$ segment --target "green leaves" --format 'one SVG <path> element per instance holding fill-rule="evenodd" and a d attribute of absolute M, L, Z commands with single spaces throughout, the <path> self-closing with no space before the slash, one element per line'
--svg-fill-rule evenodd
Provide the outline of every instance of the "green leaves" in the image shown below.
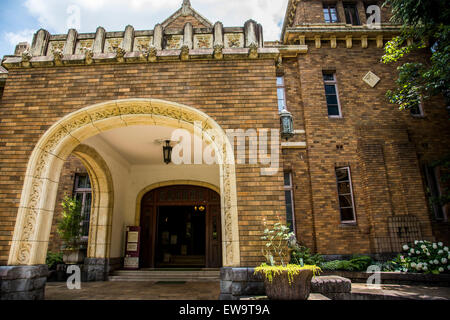
<path fill-rule="evenodd" d="M 447 96 L 449 95 L 450 71 L 450 27 L 448 23 L 450 16 L 450 11 L 447 1 L 443 0 L 386 0 L 384 5 L 390 6 L 393 13 L 392 21 L 403 24 L 401 34 L 387 43 L 385 47 L 385 53 L 381 60 L 386 64 L 400 61 L 412 52 L 426 48 L 429 40 L 431 44 L 431 54 L 425 63 L 405 63 L 398 68 L 399 76 L 396 89 L 386 93 L 390 102 L 398 105 L 401 110 L 409 109 L 416 107 L 420 98 L 425 99 L 442 93 Z M 407 39 L 413 39 L 414 43 L 408 44 Z"/>
<path fill-rule="evenodd" d="M 79 247 L 82 234 L 81 231 L 81 226 L 83 219 L 81 207 L 81 203 L 74 198 L 68 197 L 70 196 L 65 196 L 61 204 L 63 208 L 62 218 L 57 227 L 57 232 L 63 241 L 67 249 L 75 249 Z"/>

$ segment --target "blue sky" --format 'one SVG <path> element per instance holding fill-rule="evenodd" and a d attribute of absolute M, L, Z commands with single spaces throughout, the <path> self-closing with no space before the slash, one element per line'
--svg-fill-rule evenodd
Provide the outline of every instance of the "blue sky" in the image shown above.
<path fill-rule="evenodd" d="M 0 57 L 9 54 L 13 54 L 15 46 L 18 42 L 25 41 L 31 42 L 33 33 L 42 27 L 53 34 L 66 33 L 71 23 L 79 21 L 78 32 L 94 32 L 98 26 L 102 26 L 108 31 L 123 31 L 126 25 L 131 24 L 138 30 L 153 29 L 154 25 L 164 20 L 181 6 L 182 0 L 29 0 L 0 0 Z M 191 0 L 192 7 L 211 22 L 222 21 L 227 26 L 242 26 L 247 19 L 254 19 L 263 25 L 265 40 L 277 40 L 280 34 L 282 22 L 288 0 Z M 76 10 L 80 10 L 79 20 L 73 18 Z"/>

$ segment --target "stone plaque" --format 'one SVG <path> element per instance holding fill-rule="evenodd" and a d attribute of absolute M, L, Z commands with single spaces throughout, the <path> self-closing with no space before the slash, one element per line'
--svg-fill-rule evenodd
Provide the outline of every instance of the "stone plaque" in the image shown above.
<path fill-rule="evenodd" d="M 113 38 L 109 39 L 106 39 L 104 52 L 107 53 L 112 53 L 116 52 L 117 48 L 121 47 L 123 42 L 123 38 Z"/>
<path fill-rule="evenodd" d="M 365 82 L 373 88 L 374 87 L 379 83 L 380 79 L 378 76 L 373 73 L 374 72 L 369 71 L 363 78 L 364 83 Z"/>
<path fill-rule="evenodd" d="M 195 35 L 194 38 L 194 49 L 210 49 L 212 48 L 213 38 L 212 34 L 210 35 Z"/>
<path fill-rule="evenodd" d="M 65 41 L 52 41 L 50 42 L 49 43 L 47 52 L 47 56 L 49 56 L 53 55 L 53 51 L 58 50 L 63 51 L 65 45 Z"/>
<path fill-rule="evenodd" d="M 153 37 L 151 36 L 147 36 L 149 37 L 136 37 L 134 40 L 134 46 L 133 51 L 135 52 L 139 52 L 148 51 L 150 47 L 150 45 L 153 41 Z"/>
<path fill-rule="evenodd" d="M 240 33 L 228 33 L 230 34 L 225 34 L 225 42 L 224 44 L 225 48 L 242 48 L 244 45 L 244 34 Z"/>
<path fill-rule="evenodd" d="M 167 37 L 167 42 L 166 49 L 173 50 L 177 49 L 181 49 L 181 48 L 183 41 L 183 36 L 181 35 L 172 35 Z"/>
<path fill-rule="evenodd" d="M 93 47 L 94 40 L 93 39 L 89 39 L 87 40 L 81 40 L 77 42 L 76 47 L 75 54 L 82 54 L 86 52 L 83 50 L 90 48 L 88 49 L 92 49 Z"/>

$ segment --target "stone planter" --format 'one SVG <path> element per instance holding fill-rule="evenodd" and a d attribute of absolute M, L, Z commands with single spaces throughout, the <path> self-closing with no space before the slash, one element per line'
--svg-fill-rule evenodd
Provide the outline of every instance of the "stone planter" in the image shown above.
<path fill-rule="evenodd" d="M 70 265 L 74 265 L 83 263 L 85 258 L 85 252 L 79 249 L 74 249 L 76 250 L 64 250 L 63 255 L 63 259 L 64 263 Z"/>
<path fill-rule="evenodd" d="M 288 274 L 287 270 L 280 275 L 274 276 L 271 283 L 267 278 L 264 281 L 266 292 L 266 294 L 270 300 L 307 300 L 310 294 L 311 288 L 311 282 L 313 275 L 313 270 L 302 270 L 296 275 L 294 275 L 293 282 L 289 285 Z"/>

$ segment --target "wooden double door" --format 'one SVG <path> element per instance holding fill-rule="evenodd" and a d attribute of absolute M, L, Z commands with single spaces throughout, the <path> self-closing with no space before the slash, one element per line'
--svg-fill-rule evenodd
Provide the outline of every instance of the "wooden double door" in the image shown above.
<path fill-rule="evenodd" d="M 222 263 L 221 217 L 220 198 L 218 193 L 210 189 L 202 187 L 185 185 L 178 185 L 156 189 L 145 194 L 141 202 L 140 227 L 141 225 L 140 262 L 140 268 L 196 268 L 200 267 L 213 268 L 221 267 Z"/>

